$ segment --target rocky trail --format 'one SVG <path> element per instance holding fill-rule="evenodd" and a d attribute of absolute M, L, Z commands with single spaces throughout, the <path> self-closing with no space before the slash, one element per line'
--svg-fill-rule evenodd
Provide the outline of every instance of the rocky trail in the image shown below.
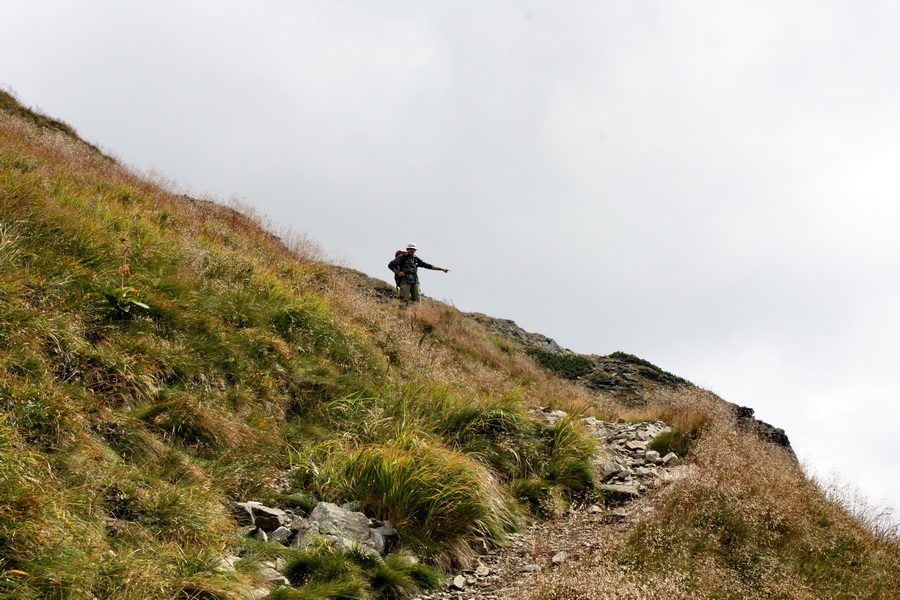
<path fill-rule="evenodd" d="M 569 571 L 594 560 L 600 549 L 612 547 L 628 534 L 634 522 L 652 510 L 652 497 L 659 488 L 682 475 L 685 469 L 674 452 L 663 456 L 648 447 L 654 438 L 671 430 L 666 424 L 658 420 L 637 423 L 600 421 L 591 417 L 581 420 L 600 444 L 594 465 L 604 505 L 572 506 L 561 516 L 547 520 L 537 520 L 521 532 L 510 535 L 507 545 L 483 551 L 468 569 L 450 575 L 445 589 L 418 596 L 418 600 L 500 600 L 529 598 L 560 571 Z M 384 554 L 393 544 L 396 533 L 389 522 L 373 519 L 360 512 L 356 502 L 341 506 L 319 501 L 309 515 L 265 506 L 257 502 L 243 502 L 230 505 L 232 513 L 244 527 L 245 534 L 263 541 L 274 541 L 290 547 L 301 548 L 323 543 L 346 548 L 356 547 L 375 554 Z M 258 591 L 260 599 L 267 594 L 267 588 L 289 584 L 282 573 L 283 563 L 264 563 L 260 572 L 269 583 Z M 550 424 L 568 416 L 565 412 L 546 409 L 540 411 Z M 231 568 L 238 556 L 224 559 L 226 568 Z"/>
<path fill-rule="evenodd" d="M 669 456 L 667 461 L 645 448 L 650 439 L 669 429 L 659 421 L 638 424 L 610 423 L 589 420 L 588 424 L 604 445 L 597 460 L 599 473 L 607 482 L 602 487 L 614 501 L 606 506 L 593 505 L 569 508 L 562 516 L 548 520 L 536 521 L 521 532 L 510 536 L 508 546 L 490 550 L 478 557 L 475 566 L 450 578 L 447 589 L 418 596 L 416 600 L 519 600 L 531 598 L 560 572 L 575 570 L 589 563 L 601 550 L 615 546 L 629 534 L 635 521 L 651 512 L 654 493 L 661 487 L 681 476 L 685 467 L 679 466 L 677 458 Z"/>
<path fill-rule="evenodd" d="M 450 600 L 467 599 L 490 600 L 520 600 L 530 598 L 561 570 L 578 569 L 581 564 L 589 562 L 595 553 L 616 543 L 630 531 L 633 520 L 643 512 L 651 510 L 646 498 L 628 502 L 627 506 L 610 509 L 595 507 L 568 511 L 564 516 L 553 520 L 537 522 L 521 533 L 512 535 L 507 546 L 479 557 L 475 568 L 463 572 L 451 579 L 447 590 L 417 597 L 421 600 Z"/>

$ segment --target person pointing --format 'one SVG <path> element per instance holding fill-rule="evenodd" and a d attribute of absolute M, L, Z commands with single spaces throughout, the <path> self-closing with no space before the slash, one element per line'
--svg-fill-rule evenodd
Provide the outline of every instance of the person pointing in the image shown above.
<path fill-rule="evenodd" d="M 395 274 L 395 278 L 398 284 L 400 299 L 408 306 L 414 302 L 419 302 L 421 298 L 419 280 L 417 271 L 419 267 L 431 270 L 436 270 L 448 273 L 449 269 L 435 266 L 424 261 L 416 256 L 417 246 L 413 243 L 408 243 L 406 249 L 406 253 L 398 255 L 388 264 L 388 268 Z"/>

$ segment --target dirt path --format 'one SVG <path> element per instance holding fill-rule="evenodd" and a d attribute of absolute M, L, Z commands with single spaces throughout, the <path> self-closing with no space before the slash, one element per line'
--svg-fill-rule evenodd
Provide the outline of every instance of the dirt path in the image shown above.
<path fill-rule="evenodd" d="M 478 557 L 473 569 L 453 575 L 448 588 L 431 594 L 419 596 L 419 600 L 527 600 L 548 583 L 558 580 L 561 572 L 571 573 L 589 565 L 595 567 L 600 555 L 620 545 L 638 521 L 652 510 L 653 499 L 662 486 L 684 476 L 688 472 L 673 455 L 664 458 L 646 448 L 653 438 L 670 429 L 660 421 L 629 423 L 620 420 L 615 423 L 586 419 L 585 424 L 602 445 L 594 466 L 604 482 L 600 489 L 626 501 L 620 505 L 607 507 L 591 506 L 569 511 L 559 518 L 536 522 L 520 533 L 511 535 L 507 546 Z M 546 414 L 549 420 L 561 418 L 566 414 L 557 411 Z"/>
<path fill-rule="evenodd" d="M 531 597 L 553 578 L 559 570 L 577 569 L 580 563 L 589 561 L 592 555 L 615 544 L 628 534 L 635 520 L 651 511 L 652 492 L 622 506 L 609 508 L 590 507 L 578 510 L 571 510 L 561 517 L 547 521 L 536 522 L 520 533 L 511 535 L 507 546 L 478 557 L 476 567 L 461 573 L 452 579 L 448 589 L 417 597 L 421 600 L 523 600 Z"/>

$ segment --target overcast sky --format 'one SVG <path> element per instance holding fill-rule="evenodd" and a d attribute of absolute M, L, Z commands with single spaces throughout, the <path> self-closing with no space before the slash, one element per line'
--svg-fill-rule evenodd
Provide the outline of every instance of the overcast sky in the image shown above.
<path fill-rule="evenodd" d="M 341 262 L 388 281 L 387 263 L 406 242 L 417 242 L 421 258 L 452 271 L 423 273 L 423 293 L 468 310 L 510 319 L 581 353 L 631 352 L 757 412 L 758 417 L 786 430 L 799 456 L 825 476 L 834 471 L 876 503 L 900 507 L 900 475 L 896 447 L 900 369 L 900 3 L 886 0 L 589 1 L 419 0 L 395 1 L 4 0 L 0 5 L 0 83 L 26 104 L 71 124 L 82 136 L 140 171 L 156 170 L 193 195 L 246 202 L 279 223 L 308 234 Z"/>

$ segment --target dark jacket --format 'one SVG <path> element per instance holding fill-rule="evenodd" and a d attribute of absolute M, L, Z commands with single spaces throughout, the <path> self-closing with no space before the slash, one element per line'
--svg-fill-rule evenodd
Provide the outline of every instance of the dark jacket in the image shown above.
<path fill-rule="evenodd" d="M 398 285 L 409 284 L 415 284 L 419 282 L 417 270 L 420 266 L 427 269 L 433 269 L 433 265 L 421 260 L 418 256 L 406 254 L 401 254 L 388 264 L 388 268 L 392 270 L 398 269 L 404 272 L 404 276 L 400 277 L 394 277 Z"/>

